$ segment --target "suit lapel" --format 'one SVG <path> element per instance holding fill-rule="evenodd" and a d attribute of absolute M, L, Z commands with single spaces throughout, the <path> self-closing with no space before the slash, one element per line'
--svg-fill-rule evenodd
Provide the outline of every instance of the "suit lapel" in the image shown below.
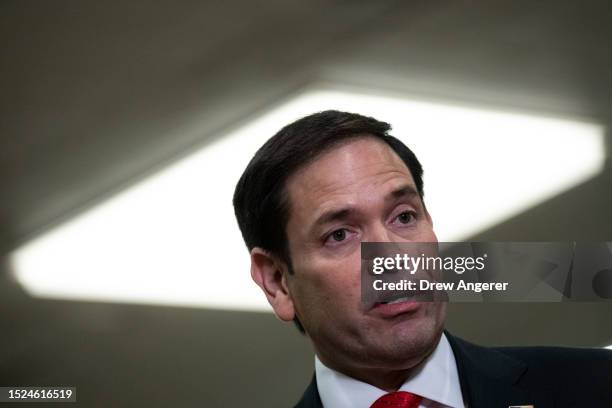
<path fill-rule="evenodd" d="M 462 392 L 468 408 L 506 408 L 513 405 L 533 405 L 537 408 L 547 408 L 555 405 L 550 396 L 545 393 L 535 390 L 528 390 L 521 385 L 521 379 L 528 369 L 525 363 L 494 349 L 477 346 L 446 333 L 448 339 L 456 359 Z"/>
<path fill-rule="evenodd" d="M 323 406 L 319 395 L 317 386 L 316 382 L 316 378 L 313 374 L 313 377 L 309 385 L 305 391 L 302 397 L 295 407 L 296 408 L 323 408 Z"/>

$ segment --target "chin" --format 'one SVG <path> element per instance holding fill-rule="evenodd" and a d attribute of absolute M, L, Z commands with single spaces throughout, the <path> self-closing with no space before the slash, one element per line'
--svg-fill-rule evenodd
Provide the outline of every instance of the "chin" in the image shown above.
<path fill-rule="evenodd" d="M 377 344 L 371 348 L 372 352 L 369 357 L 373 361 L 379 362 L 387 367 L 393 367 L 398 369 L 409 368 L 419 363 L 435 349 L 441 335 L 443 328 L 434 321 L 427 319 L 428 320 L 417 322 L 409 322 L 412 324 L 399 324 L 392 328 L 390 333 L 385 336 L 382 334 L 373 339 Z"/>

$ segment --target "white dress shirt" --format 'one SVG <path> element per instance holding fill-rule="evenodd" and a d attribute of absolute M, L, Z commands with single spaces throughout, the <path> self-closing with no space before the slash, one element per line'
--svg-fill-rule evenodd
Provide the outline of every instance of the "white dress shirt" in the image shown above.
<path fill-rule="evenodd" d="M 465 408 L 461 391 L 455 358 L 447 338 L 443 333 L 436 348 L 419 371 L 406 380 L 398 391 L 405 391 L 422 396 L 423 399 L 418 408 Z M 388 392 L 340 373 L 327 367 L 315 355 L 315 364 L 316 380 L 319 393 L 324 408 L 368 408 L 379 398 Z"/>

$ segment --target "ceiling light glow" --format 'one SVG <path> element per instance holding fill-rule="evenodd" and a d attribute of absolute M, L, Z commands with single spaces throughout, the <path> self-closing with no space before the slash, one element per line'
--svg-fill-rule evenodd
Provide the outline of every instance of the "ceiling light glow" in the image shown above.
<path fill-rule="evenodd" d="M 328 109 L 336 109 L 362 113 L 393 124 L 392 133 L 412 148 L 424 165 L 426 200 L 440 241 L 461 240 L 514 216 L 596 175 L 604 166 L 603 129 L 596 124 L 504 112 L 499 112 L 359 93 L 321 89 L 306 92 L 176 163 L 25 244 L 11 255 L 16 279 L 32 296 L 70 299 L 192 306 L 245 310 L 270 310 L 264 297 L 249 276 L 249 257 L 235 222 L 231 200 L 235 184 L 256 149 L 284 125 L 307 114 Z"/>

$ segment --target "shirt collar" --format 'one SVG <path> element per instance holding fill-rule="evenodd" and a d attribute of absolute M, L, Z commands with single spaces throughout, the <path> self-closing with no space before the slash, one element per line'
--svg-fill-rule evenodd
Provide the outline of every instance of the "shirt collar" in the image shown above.
<path fill-rule="evenodd" d="M 455 359 L 451 347 L 446 337 L 443 333 L 436 348 L 419 371 L 415 373 L 402 385 L 398 391 L 405 391 L 420 395 L 425 399 L 437 402 L 451 408 L 460 408 L 464 407 Z M 315 369 L 317 386 L 324 408 L 368 407 L 387 392 L 378 388 L 345 375 L 327 367 L 315 355 Z"/>

